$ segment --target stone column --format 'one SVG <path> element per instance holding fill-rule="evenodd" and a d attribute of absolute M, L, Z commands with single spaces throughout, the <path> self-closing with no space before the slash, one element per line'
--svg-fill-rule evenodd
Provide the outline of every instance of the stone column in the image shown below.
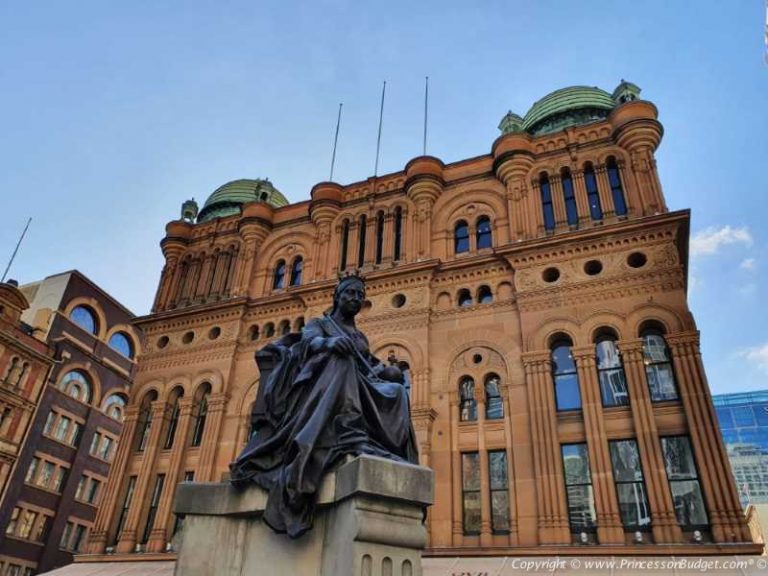
<path fill-rule="evenodd" d="M 583 169 L 579 169 L 573 168 L 572 173 L 574 188 L 574 192 L 577 205 L 579 219 L 579 226 L 582 227 L 586 225 L 591 219 L 588 196 L 585 182 Z"/>
<path fill-rule="evenodd" d="M 549 178 L 555 221 L 555 231 L 563 231 L 568 229 L 566 210 L 561 179 L 559 174 L 551 174 Z"/>
<path fill-rule="evenodd" d="M 534 452 L 534 460 L 535 472 L 538 483 L 537 490 L 539 537 L 541 544 L 567 544 L 571 542 L 570 531 L 566 507 L 564 480 L 557 427 L 557 420 L 554 397 L 554 385 L 551 374 L 551 361 L 549 351 L 523 353 L 522 360 L 525 368 L 532 427 L 532 436 L 540 440 L 539 449 Z"/>
<path fill-rule="evenodd" d="M 705 495 L 714 539 L 718 542 L 732 542 L 751 541 L 744 519 L 733 479 L 730 472 L 727 457 L 719 430 L 700 356 L 698 332 L 684 332 L 666 337 L 670 347 L 682 401 L 699 472 L 699 480 Z"/>
<path fill-rule="evenodd" d="M 114 514 L 120 507 L 118 500 L 123 483 L 127 480 L 126 474 L 128 461 L 135 434 L 138 419 L 139 409 L 137 405 L 127 406 L 125 411 L 126 415 L 124 421 L 114 460 L 111 465 L 110 471 L 93 527 L 89 535 L 87 550 L 89 554 L 99 554 L 104 553 L 108 543 L 109 532 L 112 527 Z"/>
<path fill-rule="evenodd" d="M 602 400 L 596 371 L 595 350 L 592 346 L 578 348 L 573 348 L 572 353 L 576 363 L 580 386 L 585 432 L 590 462 L 590 467 L 596 502 L 598 541 L 602 544 L 624 544 L 624 534 L 618 508 L 618 502 L 612 470 L 602 407 Z"/>
<path fill-rule="evenodd" d="M 534 228 L 533 237 L 542 236 L 546 234 L 546 230 L 544 226 L 543 211 L 541 200 L 541 190 L 538 178 L 531 180 L 531 188 L 532 192 L 529 196 L 528 208 L 528 212 L 531 216 L 531 222 Z"/>
<path fill-rule="evenodd" d="M 507 466 L 509 511 L 510 524 L 509 545 L 514 546 L 518 544 L 518 534 L 516 497 L 514 457 L 511 424 L 511 412 L 508 386 L 504 385 L 500 387 L 500 391 L 504 413 L 504 426 L 505 448 L 507 456 Z"/>
<path fill-rule="evenodd" d="M 652 515 L 652 531 L 655 542 L 664 544 L 681 543 L 683 539 L 681 530 L 677 522 L 670 490 L 665 470 L 665 466 L 645 372 L 642 339 L 620 340 L 618 345 L 621 352 L 629 394 L 633 423 Z"/>
<path fill-rule="evenodd" d="M 491 522 L 490 489 L 489 459 L 486 445 L 485 430 L 486 415 L 485 412 L 486 400 L 484 387 L 481 385 L 475 387 L 475 396 L 477 404 L 477 409 L 478 419 L 477 423 L 478 435 L 478 450 L 480 470 L 480 488 L 481 510 L 480 541 L 480 545 L 486 547 L 492 545 Z"/>
<path fill-rule="evenodd" d="M 640 198 L 634 182 L 628 175 L 626 171 L 626 164 L 623 158 L 617 157 L 616 163 L 627 209 L 627 215 L 632 216 L 636 214 L 642 214 L 642 208 Z"/>
<path fill-rule="evenodd" d="M 180 477 L 183 473 L 184 456 L 186 452 L 188 435 L 194 403 L 192 398 L 184 398 L 179 400 L 179 420 L 175 435 L 173 448 L 164 486 L 164 493 L 160 501 L 147 547 L 147 552 L 162 552 L 172 535 L 170 531 L 171 527 L 171 509 L 173 502 L 173 496 Z"/>
<path fill-rule="evenodd" d="M 131 553 L 138 542 L 138 528 L 155 465 L 156 456 L 160 441 L 163 417 L 165 410 L 165 401 L 158 400 L 151 403 L 151 428 L 148 443 L 142 455 L 142 461 L 128 515 L 116 550 L 121 553 Z"/>
<path fill-rule="evenodd" d="M 595 168 L 599 196 L 603 213 L 603 219 L 609 218 L 615 215 L 615 208 L 610 188 L 610 183 L 607 175 L 607 171 L 605 165 L 600 165 Z"/>
<path fill-rule="evenodd" d="M 452 543 L 455 548 L 463 545 L 463 517 L 462 468 L 461 455 L 459 449 L 459 423 L 460 419 L 459 410 L 459 399 L 458 394 L 454 389 L 450 393 L 450 419 L 451 441 L 452 477 L 452 495 L 453 499 L 452 512 Z"/>
<path fill-rule="evenodd" d="M 443 175 L 443 163 L 437 158 L 425 156 L 412 159 L 406 166 L 406 174 L 407 178 L 405 186 L 407 194 L 416 207 L 414 238 L 415 253 L 409 256 L 409 261 L 425 260 L 432 257 L 431 249 L 432 235 L 432 209 L 444 186 Z"/>
<path fill-rule="evenodd" d="M 208 413 L 206 418 L 205 427 L 201 444 L 197 478 L 199 482 L 219 481 L 213 478 L 216 452 L 217 451 L 223 415 L 226 407 L 228 397 L 223 393 L 217 393 L 210 396 L 208 400 Z"/>

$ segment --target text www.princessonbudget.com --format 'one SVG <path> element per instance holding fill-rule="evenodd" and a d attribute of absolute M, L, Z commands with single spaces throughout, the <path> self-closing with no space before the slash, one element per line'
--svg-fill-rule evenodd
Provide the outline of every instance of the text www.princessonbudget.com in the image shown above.
<path fill-rule="evenodd" d="M 768 571 L 768 558 L 763 557 L 753 558 L 722 558 L 698 557 L 664 558 L 556 558 L 509 558 L 504 563 L 500 573 L 498 567 L 489 571 L 479 570 L 462 571 L 460 566 L 454 567 L 450 576 L 492 576 L 496 574 L 505 574 L 509 571 L 550 573 L 557 571 L 580 572 L 589 573 L 596 570 L 604 571 L 621 570 L 642 570 L 671 571 L 680 570 L 705 572 L 723 570 L 739 571 L 754 568 Z"/>

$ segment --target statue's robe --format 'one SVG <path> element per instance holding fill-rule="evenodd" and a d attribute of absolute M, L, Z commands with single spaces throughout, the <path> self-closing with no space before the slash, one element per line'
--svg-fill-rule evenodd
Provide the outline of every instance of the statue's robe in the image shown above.
<path fill-rule="evenodd" d="M 276 531 L 296 538 L 311 528 L 317 492 L 324 474 L 347 455 L 369 454 L 418 464 L 417 449 L 409 412 L 408 396 L 402 384 L 380 380 L 370 368 L 380 363 L 370 352 L 366 337 L 359 331 L 349 334 L 359 353 L 346 357 L 330 351 L 311 352 L 310 342 L 318 336 L 325 338 L 346 334 L 328 316 L 310 321 L 304 328 L 302 335 L 290 334 L 257 352 L 257 362 L 267 378 L 262 378 L 252 414 L 252 435 L 245 449 L 231 465 L 232 481 L 238 487 L 254 482 L 269 492 L 263 520 Z"/>

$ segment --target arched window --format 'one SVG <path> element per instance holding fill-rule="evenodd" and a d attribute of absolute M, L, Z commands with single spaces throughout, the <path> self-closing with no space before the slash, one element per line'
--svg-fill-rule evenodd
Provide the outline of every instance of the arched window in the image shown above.
<path fill-rule="evenodd" d="M 301 285 L 302 280 L 303 264 L 303 259 L 301 256 L 297 256 L 293 261 L 291 269 L 290 286 L 297 286 Z"/>
<path fill-rule="evenodd" d="M 384 215 L 383 211 L 379 211 L 377 215 L 376 226 L 376 246 L 375 263 L 379 265 L 382 261 L 383 255 L 383 247 L 384 225 Z"/>
<path fill-rule="evenodd" d="M 70 319 L 76 324 L 89 333 L 96 335 L 98 332 L 98 323 L 96 314 L 87 306 L 79 305 L 72 310 L 70 314 Z"/>
<path fill-rule="evenodd" d="M 539 178 L 539 184 L 541 197 L 544 226 L 545 230 L 550 231 L 554 230 L 555 226 L 555 221 L 554 210 L 549 179 L 547 174 L 543 172 Z"/>
<path fill-rule="evenodd" d="M 208 410 L 208 401 L 211 389 L 210 384 L 206 383 L 199 388 L 194 409 L 194 416 L 195 420 L 191 442 L 191 446 L 196 447 L 200 446 L 202 442 L 205 426 Z"/>
<path fill-rule="evenodd" d="M 476 245 L 477 249 L 490 248 L 492 247 L 492 230 L 490 220 L 487 216 L 482 216 L 477 220 L 476 227 Z"/>
<path fill-rule="evenodd" d="M 341 237 L 341 257 L 340 268 L 342 271 L 346 269 L 347 265 L 347 258 L 349 238 L 350 225 L 349 220 L 345 219 L 342 224 Z"/>
<path fill-rule="evenodd" d="M 469 231 L 468 224 L 463 220 L 456 223 L 454 231 L 454 245 L 456 254 L 468 252 L 470 248 L 469 243 Z"/>
<path fill-rule="evenodd" d="M 269 321 L 264 327 L 264 337 L 269 338 L 273 337 L 275 333 L 275 328 L 273 323 Z"/>
<path fill-rule="evenodd" d="M 460 405 L 459 405 L 461 421 L 477 421 L 477 406 L 474 393 L 474 381 L 470 376 L 466 376 L 461 379 L 459 386 Z"/>
<path fill-rule="evenodd" d="M 297 332 L 301 332 L 303 329 L 305 325 L 305 321 L 304 317 L 300 317 L 295 321 L 294 326 L 294 330 Z"/>
<path fill-rule="evenodd" d="M 467 289 L 461 289 L 458 294 L 458 306 L 463 307 L 471 306 L 473 303 L 472 297 L 470 291 Z"/>
<path fill-rule="evenodd" d="M 285 273 L 286 269 L 286 265 L 284 260 L 279 260 L 276 265 L 274 270 L 273 283 L 273 289 L 280 289 L 284 288 Z"/>
<path fill-rule="evenodd" d="M 640 335 L 643 340 L 644 359 L 646 374 L 652 402 L 672 400 L 677 400 L 678 396 L 674 373 L 670 354 L 666 342 L 663 329 L 659 326 L 652 324 L 641 330 Z"/>
<path fill-rule="evenodd" d="M 134 355 L 133 345 L 131 339 L 123 332 L 116 332 L 110 337 L 109 346 L 124 356 L 132 359 Z"/>
<path fill-rule="evenodd" d="M 249 329 L 249 338 L 251 341 L 255 341 L 259 339 L 260 335 L 259 326 L 257 325 L 252 325 Z"/>
<path fill-rule="evenodd" d="M 358 246 L 358 255 L 357 264 L 358 268 L 362 268 L 364 264 L 365 260 L 366 233 L 367 231 L 367 218 L 365 215 L 361 215 L 359 219 L 359 228 L 358 237 L 359 241 Z"/>
<path fill-rule="evenodd" d="M 173 447 L 180 414 L 180 401 L 183 396 L 183 389 L 177 387 L 172 394 L 172 406 L 164 444 L 164 449 L 169 449 Z"/>
<path fill-rule="evenodd" d="M 578 376 L 574 359 L 571 352 L 572 342 L 567 336 L 562 336 L 555 339 L 551 346 L 552 373 L 555 387 L 555 392 L 557 411 L 581 409 L 581 403 Z"/>
<path fill-rule="evenodd" d="M 86 404 L 90 403 L 91 399 L 91 385 L 87 376 L 82 372 L 78 370 L 74 370 L 67 373 L 58 384 L 58 388 L 71 397 Z"/>
<path fill-rule="evenodd" d="M 394 245 L 393 260 L 397 261 L 401 260 L 402 243 L 403 219 L 402 208 L 398 206 L 395 210 L 394 217 Z"/>
<path fill-rule="evenodd" d="M 603 220 L 603 214 L 600 201 L 596 177 L 591 163 L 586 163 L 584 170 L 584 178 L 590 212 L 590 216 L 592 220 Z"/>
<path fill-rule="evenodd" d="M 598 373 L 601 391 L 602 402 L 604 407 L 619 406 L 625 406 L 629 404 L 629 400 L 625 375 L 621 358 L 617 344 L 617 336 L 610 332 L 604 332 L 598 336 L 595 342 Z"/>
<path fill-rule="evenodd" d="M 492 303 L 493 299 L 492 293 L 490 287 L 486 285 L 482 285 L 478 290 L 477 297 L 477 301 L 481 304 L 485 304 Z"/>
<path fill-rule="evenodd" d="M 502 398 L 499 391 L 500 379 L 498 375 L 494 374 L 490 374 L 485 377 L 485 394 L 486 402 L 485 406 L 487 419 L 501 419 L 504 415 Z"/>
<path fill-rule="evenodd" d="M 622 186 L 620 174 L 618 166 L 614 157 L 609 157 L 606 165 L 609 182 L 616 215 L 626 215 L 627 211 L 627 208 Z"/>
<path fill-rule="evenodd" d="M 124 418 L 125 414 L 126 398 L 120 394 L 112 394 L 106 398 L 103 405 L 103 412 L 112 419 L 122 422 Z"/>
<path fill-rule="evenodd" d="M 140 406 L 139 414 L 137 424 L 135 440 L 135 449 L 140 452 L 144 451 L 148 443 L 152 424 L 152 402 L 157 401 L 157 392 L 153 390 L 145 395 Z"/>
<path fill-rule="evenodd" d="M 578 223 L 578 212 L 571 173 L 568 168 L 564 168 L 561 172 L 561 180 L 565 205 L 567 222 L 571 226 L 576 226 Z"/>
<path fill-rule="evenodd" d="M 278 334 L 282 336 L 290 333 L 290 322 L 286 319 L 281 321 L 278 327 Z"/>

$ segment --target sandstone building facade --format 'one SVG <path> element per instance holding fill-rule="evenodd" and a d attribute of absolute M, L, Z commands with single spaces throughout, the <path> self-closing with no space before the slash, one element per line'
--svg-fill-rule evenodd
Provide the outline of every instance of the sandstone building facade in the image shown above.
<path fill-rule="evenodd" d="M 0 371 L 7 376 L 0 386 L 0 402 L 6 389 L 29 391 L 14 422 L 28 421 L 24 435 L 17 429 L 13 440 L 17 447 L 17 456 L 0 501 L 0 576 L 28 576 L 70 563 L 74 554 L 83 551 L 98 508 L 101 503 L 111 463 L 116 451 L 140 342 L 139 334 L 131 323 L 133 315 L 81 273 L 73 271 L 47 277 L 43 280 L 15 288 L 0 284 L 0 295 L 12 291 L 17 303 L 14 316 L 29 343 L 20 336 L 15 347 L 0 348 Z M 23 346 L 40 350 L 24 353 Z"/>
<path fill-rule="evenodd" d="M 136 319 L 145 340 L 118 450 L 88 547 L 90 553 L 164 552 L 182 522 L 171 513 L 174 490 L 179 481 L 220 481 L 248 438 L 250 409 L 260 380 L 253 359 L 256 350 L 328 309 L 338 273 L 359 268 L 367 279 L 367 301 L 359 322 L 377 355 L 408 370 L 412 417 L 423 463 L 436 471 L 436 501 L 429 513 L 429 554 L 540 554 L 556 545 L 559 553 L 593 553 L 596 543 L 627 554 L 754 552 L 719 434 L 699 350 L 699 336 L 686 299 L 689 211 L 668 211 L 653 156 L 663 134 L 654 104 L 638 99 L 639 88 L 623 81 L 613 93 L 583 86 L 559 90 L 538 101 L 524 117 L 506 114 L 490 153 L 448 164 L 433 157 L 415 157 L 399 172 L 348 185 L 326 182 L 313 186 L 310 201 L 289 204 L 268 180 L 239 180 L 220 187 L 199 211 L 192 201 L 184 204 L 181 219 L 169 223 L 161 246 L 166 259 L 151 315 Z"/>

